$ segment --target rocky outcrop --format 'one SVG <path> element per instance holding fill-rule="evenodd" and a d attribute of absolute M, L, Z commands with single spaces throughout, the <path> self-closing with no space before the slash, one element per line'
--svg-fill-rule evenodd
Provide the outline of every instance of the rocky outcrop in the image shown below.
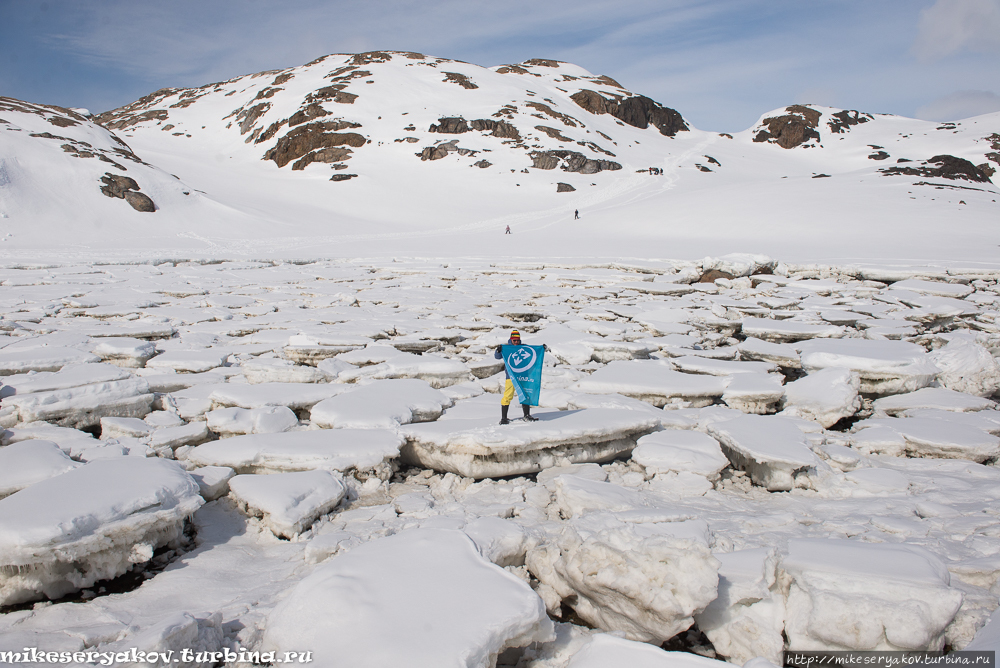
<path fill-rule="evenodd" d="M 289 127 L 293 127 L 317 118 L 326 116 L 330 114 L 318 104 L 310 104 L 293 114 L 288 120 Z"/>
<path fill-rule="evenodd" d="M 644 96 L 635 96 L 627 97 L 616 95 L 610 99 L 592 90 L 582 90 L 572 95 L 571 99 L 584 109 L 595 114 L 609 114 L 627 124 L 642 129 L 652 126 L 657 128 L 662 135 L 672 137 L 678 132 L 691 129 L 676 110 L 665 107 Z"/>
<path fill-rule="evenodd" d="M 758 132 L 753 138 L 753 142 L 765 142 L 774 143 L 786 149 L 790 149 L 812 140 L 820 141 L 820 135 L 815 129 L 818 125 L 821 113 L 804 105 L 793 105 L 786 108 L 787 114 L 776 117 L 765 118 L 762 122 L 765 127 Z"/>
<path fill-rule="evenodd" d="M 461 134 L 472 131 L 488 132 L 493 136 L 500 138 L 520 140 L 521 137 L 516 127 L 504 121 L 499 121 L 492 119 L 477 119 L 470 122 L 461 117 L 444 117 L 439 119 L 438 123 L 430 126 L 428 131 L 433 133 L 450 134 Z"/>
<path fill-rule="evenodd" d="M 331 176 L 330 181 L 337 182 L 346 181 L 357 177 L 357 174 L 335 174 Z"/>
<path fill-rule="evenodd" d="M 849 130 L 850 127 L 868 122 L 874 118 L 871 114 L 863 113 L 853 110 L 844 110 L 831 114 L 826 123 L 832 133 L 843 133 Z"/>
<path fill-rule="evenodd" d="M 621 164 L 611 161 L 590 159 L 581 153 L 565 150 L 551 150 L 553 151 L 535 152 L 530 154 L 535 169 L 551 170 L 561 166 L 562 171 L 586 174 L 592 174 L 604 171 L 616 171 L 622 168 Z"/>
<path fill-rule="evenodd" d="M 430 147 L 425 147 L 421 152 L 416 154 L 423 161 L 431 161 L 441 159 L 448 156 L 451 153 L 456 152 L 460 155 L 464 156 L 469 155 L 473 156 L 479 151 L 457 147 L 458 140 L 452 140 Z M 488 162 L 485 166 L 489 166 Z"/>
<path fill-rule="evenodd" d="M 445 117 L 439 119 L 438 124 L 433 124 L 429 127 L 428 131 L 432 133 L 455 134 L 460 134 L 469 132 L 471 128 L 465 119 L 460 117 Z"/>
<path fill-rule="evenodd" d="M 953 180 L 964 180 L 979 183 L 991 183 L 989 175 L 969 161 L 950 155 L 937 155 L 921 163 L 921 166 L 913 167 L 908 166 L 904 167 L 895 166 L 878 170 L 884 175 L 905 175 L 929 178 L 941 178 Z"/>
<path fill-rule="evenodd" d="M 265 153 L 264 160 L 273 160 L 279 168 L 293 161 L 299 160 L 311 152 L 329 148 L 347 146 L 357 148 L 364 146 L 368 139 L 357 133 L 351 132 L 343 133 L 338 131 L 346 129 L 359 128 L 359 124 L 346 121 L 329 121 L 312 123 L 294 128 L 279 139 L 275 147 Z M 314 160 L 309 160 L 296 169 L 301 169 Z"/>
<path fill-rule="evenodd" d="M 570 184 L 559 182 L 557 185 L 557 193 L 562 192 L 572 192 L 577 189 Z"/>
<path fill-rule="evenodd" d="M 113 174 L 109 172 L 99 179 L 104 184 L 100 189 L 103 194 L 109 197 L 123 199 L 129 203 L 136 210 L 142 212 L 156 212 L 156 207 L 153 201 L 145 194 L 137 192 L 140 188 L 136 181 L 129 177 Z"/>
<path fill-rule="evenodd" d="M 482 159 L 473 164 L 475 166 L 484 169 L 492 166 L 492 163 L 484 159 Z"/>
<path fill-rule="evenodd" d="M 476 89 L 480 87 L 472 82 L 466 75 L 452 72 L 445 72 L 445 81 L 453 82 L 467 89 Z"/>

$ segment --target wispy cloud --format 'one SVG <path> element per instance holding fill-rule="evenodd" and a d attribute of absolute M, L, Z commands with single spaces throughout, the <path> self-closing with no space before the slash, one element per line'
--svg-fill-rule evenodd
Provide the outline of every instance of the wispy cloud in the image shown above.
<path fill-rule="evenodd" d="M 1000 96 L 990 91 L 973 90 L 957 92 L 935 100 L 917 109 L 916 116 L 921 119 L 939 121 L 950 121 L 959 120 L 983 114 L 1000 111 Z"/>
<path fill-rule="evenodd" d="M 914 53 L 923 60 L 936 60 L 964 50 L 981 53 L 1000 53 L 1000 0 L 937 0 L 933 6 L 921 11 L 918 35 L 913 46 Z"/>

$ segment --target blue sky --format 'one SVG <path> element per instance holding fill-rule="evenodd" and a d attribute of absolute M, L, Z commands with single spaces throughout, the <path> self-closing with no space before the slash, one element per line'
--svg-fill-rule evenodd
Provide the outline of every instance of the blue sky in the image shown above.
<path fill-rule="evenodd" d="M 324 54 L 382 49 L 408 50 L 490 66 L 542 57 L 574 62 L 596 74 L 608 74 L 630 89 L 676 109 L 699 129 L 733 132 L 748 128 L 765 112 L 794 103 L 809 103 L 948 121 L 1000 109 L 1000 0 L 507 0 L 501 3 L 476 0 L 263 1 L 259 0 L 0 0 L 0 94 L 32 101 L 102 111 L 124 105 L 159 88 L 196 86 L 258 71 L 300 65 Z"/>

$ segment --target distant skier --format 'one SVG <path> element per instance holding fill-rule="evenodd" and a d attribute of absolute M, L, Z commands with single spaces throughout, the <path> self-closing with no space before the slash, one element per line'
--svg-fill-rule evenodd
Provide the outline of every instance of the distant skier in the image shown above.
<path fill-rule="evenodd" d="M 512 234 L 511 231 L 510 227 L 508 224 L 506 227 L 505 234 Z"/>
<path fill-rule="evenodd" d="M 577 211 L 576 209 L 574 212 L 574 220 L 578 220 L 580 218 L 578 209 Z"/>
<path fill-rule="evenodd" d="M 515 390 L 505 363 L 505 373 L 506 379 L 505 386 L 501 401 L 501 418 L 500 425 L 505 425 L 509 424 L 508 413 L 509 407 L 515 395 Z M 530 406 L 527 404 L 521 404 L 523 413 L 523 420 L 527 422 L 533 422 L 538 419 L 530 415 Z M 521 345 L 521 340 L 518 330 L 512 330 L 508 341 L 508 345 Z M 502 348 L 500 345 L 495 351 L 495 359 L 503 359 Z"/>

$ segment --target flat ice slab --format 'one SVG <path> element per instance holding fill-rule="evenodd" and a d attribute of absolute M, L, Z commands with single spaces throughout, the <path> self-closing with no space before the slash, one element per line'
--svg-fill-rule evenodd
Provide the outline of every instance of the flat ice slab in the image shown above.
<path fill-rule="evenodd" d="M 873 418 L 856 423 L 853 428 L 859 438 L 864 439 L 868 430 L 872 428 L 885 428 L 900 435 L 905 442 L 905 451 L 912 456 L 961 459 L 982 462 L 1000 455 L 1000 439 L 976 427 L 938 419 L 910 417 L 903 418 Z"/>
<path fill-rule="evenodd" d="M 204 350 L 170 351 L 149 360 L 145 363 L 146 368 L 192 373 L 201 373 L 222 366 L 231 352 L 208 349 Z"/>
<path fill-rule="evenodd" d="M 751 477 L 754 483 L 765 487 L 770 491 L 786 491 L 795 487 L 795 475 L 819 464 L 819 460 L 811 450 L 803 433 L 792 421 L 773 416 L 743 415 L 730 420 L 710 424 L 707 428 L 708 433 L 720 442 L 726 454 L 735 467 L 745 470 Z"/>
<path fill-rule="evenodd" d="M 857 373 L 848 369 L 831 367 L 814 372 L 785 385 L 782 415 L 815 421 L 825 428 L 829 428 L 843 418 L 853 416 L 861 407 L 862 403 L 859 395 L 860 379 Z"/>
<path fill-rule="evenodd" d="M 648 473 L 688 472 L 703 476 L 711 480 L 717 479 L 721 471 L 730 463 L 715 439 L 701 432 L 682 430 L 664 430 L 641 437 L 632 453 L 632 460 L 643 466 Z"/>
<path fill-rule="evenodd" d="M 415 668 L 440 668 L 444 666 L 490 667 L 503 649 L 553 639 L 553 628 L 540 598 L 519 578 L 481 557 L 474 542 L 461 531 L 441 529 L 414 529 L 364 544 L 323 564 L 301 582 L 268 616 L 262 645 L 265 650 L 298 651 L 308 647 L 316 659 L 327 665 L 362 666 L 405 666 Z"/>
<path fill-rule="evenodd" d="M 42 440 L 26 440 L 0 448 L 0 498 L 8 496 L 33 484 L 77 468 L 80 464 L 71 459 L 53 442 Z"/>
<path fill-rule="evenodd" d="M 32 371 L 57 371 L 70 364 L 92 363 L 101 361 L 98 356 L 73 348 L 52 346 L 26 349 L 0 351 L 0 376 L 4 376 Z"/>
<path fill-rule="evenodd" d="M 794 320 L 778 320 L 751 317 L 742 319 L 742 331 L 747 336 L 771 342 L 790 342 L 822 338 L 839 338 L 844 336 L 846 332 L 845 327 L 823 323 L 811 323 Z"/>
<path fill-rule="evenodd" d="M 660 420 L 645 413 L 621 409 L 594 408 L 585 410 L 540 412 L 533 414 L 539 421 L 530 423 L 516 420 L 507 425 L 497 425 L 496 419 L 479 418 L 455 419 L 401 426 L 399 432 L 407 439 L 402 451 L 404 461 L 441 471 L 447 471 L 474 478 L 502 476 L 536 472 L 544 468 L 572 463 L 607 461 L 633 449 L 636 438 L 657 428 Z"/>
<path fill-rule="evenodd" d="M 904 414 L 908 411 L 924 409 L 933 409 L 960 412 L 968 412 L 995 409 L 997 405 L 994 401 L 975 395 L 956 391 L 944 388 L 936 388 L 926 387 L 914 392 L 879 398 L 872 404 L 875 410 L 891 415 L 897 415 Z"/>
<path fill-rule="evenodd" d="M 339 394 L 345 390 L 343 385 L 324 383 L 297 383 L 270 382 L 257 384 L 226 384 L 213 390 L 210 395 L 213 407 L 236 407 L 250 409 L 271 405 L 285 406 L 293 410 L 306 410 L 323 400 Z"/>
<path fill-rule="evenodd" d="M 931 383 L 939 371 L 923 348 L 916 344 L 903 341 L 858 339 L 852 339 L 804 341 L 795 345 L 800 351 L 802 367 L 810 373 L 830 367 L 846 368 L 858 372 L 860 379 L 860 392 L 864 394 L 887 395 L 914 391 Z"/>
<path fill-rule="evenodd" d="M 202 444 L 189 451 L 186 456 L 187 461 L 196 466 L 227 466 L 241 473 L 276 473 L 293 471 L 318 470 L 341 471 L 356 470 L 363 471 L 379 467 L 398 455 L 403 438 L 389 430 L 321 429 L 315 430 L 238 436 Z"/>
<path fill-rule="evenodd" d="M 176 462 L 157 458 L 118 457 L 94 461 L 57 476 L 36 483 L 0 501 L 0 604 L 7 605 L 43 597 L 56 598 L 104 579 L 114 578 L 124 573 L 134 564 L 150 560 L 154 550 L 179 536 L 185 519 L 203 504 L 198 485 Z"/>
<path fill-rule="evenodd" d="M 949 571 L 938 558 L 919 547 L 905 544 L 871 543 L 849 540 L 797 539 L 789 540 L 787 554 L 782 557 L 780 567 L 787 589 L 785 632 L 790 646 L 800 650 L 941 650 L 945 642 L 945 630 L 961 606 L 963 597 L 959 590 L 951 587 Z"/>
<path fill-rule="evenodd" d="M 726 379 L 713 376 L 689 374 L 676 371 L 665 364 L 653 361 L 614 361 L 576 383 L 570 390 L 594 394 L 607 394 L 616 393 L 645 401 L 659 407 L 672 403 L 696 407 L 706 406 L 725 393 Z"/>
<path fill-rule="evenodd" d="M 313 470 L 266 475 L 237 475 L 229 480 L 230 494 L 244 511 L 251 515 L 261 517 L 264 524 L 278 537 L 291 538 L 309 528 L 317 518 L 335 508 L 347 491 L 339 474 L 324 470 Z"/>
<path fill-rule="evenodd" d="M 630 640 L 602 633 L 593 635 L 590 641 L 571 657 L 567 668 L 607 668 L 621 666 L 631 668 L 716 668 L 719 661 L 687 652 L 667 651 L 649 644 Z"/>
<path fill-rule="evenodd" d="M 452 405 L 452 401 L 440 390 L 432 388 L 426 381 L 418 379 L 395 379 L 371 382 L 316 404 L 311 411 L 310 416 L 312 423 L 325 428 L 392 428 L 402 424 L 436 420 L 445 408 Z"/>

